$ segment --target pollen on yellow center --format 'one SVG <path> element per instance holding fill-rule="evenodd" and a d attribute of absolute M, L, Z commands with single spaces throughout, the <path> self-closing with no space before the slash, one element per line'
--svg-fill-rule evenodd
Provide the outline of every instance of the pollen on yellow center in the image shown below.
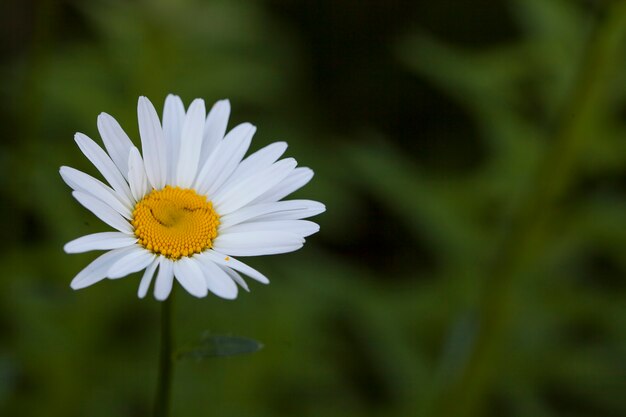
<path fill-rule="evenodd" d="M 161 190 L 154 190 L 137 203 L 133 212 L 132 224 L 134 228 L 134 232 L 140 243 L 148 250 L 175 260 L 201 252 L 212 247 L 212 243 L 216 236 L 219 223 L 219 216 L 214 210 L 211 202 L 191 189 L 167 186 Z"/>

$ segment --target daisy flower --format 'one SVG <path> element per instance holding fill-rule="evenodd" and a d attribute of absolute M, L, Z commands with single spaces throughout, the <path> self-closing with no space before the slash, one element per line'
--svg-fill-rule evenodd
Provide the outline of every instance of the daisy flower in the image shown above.
<path fill-rule="evenodd" d="M 145 96 L 138 99 L 138 120 L 142 154 L 113 117 L 105 113 L 99 115 L 97 123 L 106 151 L 84 134 L 78 132 L 74 138 L 80 149 L 102 175 L 108 184 L 70 167 L 61 167 L 60 173 L 76 200 L 115 231 L 90 234 L 71 241 L 63 247 L 68 254 L 97 250 L 107 250 L 79 273 L 71 282 L 72 289 L 82 289 L 106 278 L 116 279 L 145 269 L 139 285 L 138 296 L 144 298 L 154 280 L 154 298 L 164 301 L 169 295 L 175 280 L 194 297 L 205 297 L 209 292 L 226 299 L 236 299 L 239 287 L 249 290 L 241 274 L 263 283 L 270 283 L 266 276 L 235 258 L 291 252 L 302 247 L 306 237 L 318 231 L 319 225 L 304 219 L 323 212 L 324 205 L 313 200 L 281 200 L 310 181 L 314 173 L 309 168 L 299 167 L 293 158 L 279 159 L 287 148 L 286 142 L 276 142 L 244 158 L 256 129 L 250 123 L 242 123 L 226 133 L 231 104 L 226 100 L 218 101 L 206 116 L 204 100 L 195 99 L 186 111 L 179 96 L 169 95 L 165 101 L 162 124 L 152 103 Z"/>

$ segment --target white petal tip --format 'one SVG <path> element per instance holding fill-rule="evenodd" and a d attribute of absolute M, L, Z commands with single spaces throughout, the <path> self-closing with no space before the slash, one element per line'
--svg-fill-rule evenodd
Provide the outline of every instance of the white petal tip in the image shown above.
<path fill-rule="evenodd" d="M 231 107 L 229 99 L 223 99 L 216 101 L 214 105 L 217 109 L 217 107 L 221 107 L 225 108 L 222 110 L 228 110 L 229 114 L 230 112 L 230 107 Z"/>
<path fill-rule="evenodd" d="M 170 290 L 166 292 L 160 293 L 157 291 L 155 292 L 154 297 L 156 300 L 161 302 L 166 300 L 170 295 L 171 293 L 171 288 Z"/>
<path fill-rule="evenodd" d="M 145 107 L 145 106 L 149 107 L 153 107 L 151 101 L 145 96 L 140 96 L 138 99 L 138 108 Z"/>
<path fill-rule="evenodd" d="M 237 293 L 233 294 L 235 295 L 228 294 L 226 295 L 222 294 L 218 295 L 216 294 L 218 297 L 227 300 L 235 300 L 237 297 Z"/>
<path fill-rule="evenodd" d="M 84 141 L 87 137 L 87 136 L 80 132 L 76 132 L 74 135 L 74 139 L 80 146 L 80 143 Z"/>
<path fill-rule="evenodd" d="M 189 293 L 193 296 L 197 298 L 204 298 L 208 296 L 208 290 L 207 292 L 199 293 Z"/>
<path fill-rule="evenodd" d="M 287 157 L 289 158 L 285 158 L 280 161 L 281 162 L 288 165 L 293 167 L 294 169 L 297 165 L 297 161 L 292 157 Z"/>
<path fill-rule="evenodd" d="M 87 287 L 90 285 L 85 285 L 81 284 L 81 281 L 72 281 L 70 284 L 70 288 L 76 291 Z"/>
<path fill-rule="evenodd" d="M 245 122 L 241 124 L 241 127 L 250 130 L 252 130 L 256 131 L 257 127 L 254 125 L 248 122 Z"/>
<path fill-rule="evenodd" d="M 204 100 L 201 98 L 197 98 L 193 100 L 190 106 L 190 109 L 193 105 L 193 107 L 198 106 L 202 106 L 204 109 L 205 104 Z"/>
<path fill-rule="evenodd" d="M 105 123 L 111 123 L 115 121 L 115 120 L 112 116 L 107 113 L 103 112 L 102 112 L 98 115 L 97 120 L 97 125 L 100 130 L 104 127 Z"/>

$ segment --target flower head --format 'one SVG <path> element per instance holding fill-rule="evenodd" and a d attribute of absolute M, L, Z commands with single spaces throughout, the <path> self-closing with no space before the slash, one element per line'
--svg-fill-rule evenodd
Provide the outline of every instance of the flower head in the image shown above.
<path fill-rule="evenodd" d="M 83 134 L 77 132 L 75 139 L 80 149 L 99 171 L 108 184 L 70 167 L 60 167 L 61 176 L 73 190 L 73 196 L 86 208 L 116 231 L 89 234 L 67 243 L 64 248 L 67 253 L 107 250 L 72 279 L 71 288 L 81 289 L 107 278 L 120 278 L 137 271 L 145 270 L 139 285 L 138 296 L 144 298 L 155 276 L 154 296 L 162 301 L 169 296 L 175 279 L 192 295 L 203 298 L 209 291 L 222 298 L 235 299 L 238 285 L 248 290 L 241 273 L 264 284 L 269 282 L 266 276 L 233 257 L 276 254 L 294 251 L 303 246 L 304 238 L 318 231 L 319 225 L 303 219 L 324 212 L 324 205 L 313 200 L 281 200 L 310 181 L 314 173 L 309 168 L 297 167 L 294 158 L 279 159 L 287 148 L 285 142 L 276 142 L 244 158 L 256 129 L 249 123 L 242 123 L 226 133 L 231 104 L 226 100 L 218 101 L 206 116 L 204 100 L 195 99 L 186 111 L 179 97 L 170 94 L 165 101 L 162 124 L 150 100 L 139 97 L 138 118 L 143 156 L 115 119 L 105 113 L 100 114 L 97 125 L 107 151 Z"/>

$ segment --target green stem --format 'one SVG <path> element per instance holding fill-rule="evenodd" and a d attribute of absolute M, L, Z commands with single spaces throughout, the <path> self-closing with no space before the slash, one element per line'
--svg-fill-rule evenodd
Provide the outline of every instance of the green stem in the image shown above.
<path fill-rule="evenodd" d="M 486 273 L 479 315 L 480 326 L 476 341 L 467 359 L 450 385 L 444 388 L 435 405 L 434 415 L 459 417 L 479 414 L 490 386 L 498 371 L 498 367 L 505 364 L 503 346 L 513 306 L 512 288 L 516 278 L 521 275 L 522 268 L 540 248 L 540 239 L 555 203 L 573 179 L 575 163 L 587 144 L 593 137 L 589 130 L 596 110 L 605 90 L 614 57 L 620 45 L 626 23 L 626 1 L 616 1 L 606 11 L 605 20 L 597 25 L 594 35 L 590 39 L 577 81 L 567 101 L 552 144 L 540 166 L 532 186 L 519 209 L 510 220 L 506 235 L 491 267 Z"/>
<path fill-rule="evenodd" d="M 159 370 L 157 386 L 154 403 L 154 417 L 166 417 L 169 415 L 170 407 L 171 389 L 173 373 L 172 340 L 172 301 L 174 293 L 173 290 L 169 297 L 161 303 L 161 332 L 159 366 Z"/>

